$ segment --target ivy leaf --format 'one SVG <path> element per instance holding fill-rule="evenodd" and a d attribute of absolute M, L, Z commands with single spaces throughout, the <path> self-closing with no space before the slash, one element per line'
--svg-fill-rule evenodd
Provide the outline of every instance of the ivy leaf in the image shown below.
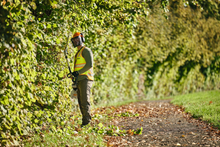
<path fill-rule="evenodd" d="M 60 40 L 59 37 L 56 41 L 57 44 L 60 44 Z"/>
<path fill-rule="evenodd" d="M 27 97 L 30 99 L 33 99 L 33 94 L 31 93 L 27 93 Z"/>
<path fill-rule="evenodd" d="M 64 72 L 62 71 L 57 75 L 61 78 L 64 77 Z"/>
<path fill-rule="evenodd" d="M 47 28 L 51 28 L 51 24 L 49 24 L 48 23 Z"/>
<path fill-rule="evenodd" d="M 142 127 L 139 129 L 137 129 L 137 132 L 136 130 L 134 134 L 138 134 L 141 135 L 142 133 L 143 128 Z"/>
<path fill-rule="evenodd" d="M 45 90 L 48 91 L 50 90 L 50 87 L 49 86 L 45 86 Z"/>
<path fill-rule="evenodd" d="M 28 36 L 26 36 L 30 39 L 28 40 L 33 40 L 33 34 L 28 34 Z"/>
<path fill-rule="evenodd" d="M 8 105 L 9 103 L 9 102 L 8 98 L 5 98 L 4 101 L 4 105 Z"/>
<path fill-rule="evenodd" d="M 53 28 L 57 28 L 57 24 L 53 24 Z"/>
<path fill-rule="evenodd" d="M 35 11 L 37 8 L 36 3 L 32 1 L 30 4 Z"/>
<path fill-rule="evenodd" d="M 97 125 L 101 128 L 104 126 L 102 125 L 104 124 L 100 123 Z"/>
<path fill-rule="evenodd" d="M 37 123 L 40 121 L 38 119 L 34 119 L 34 122 Z"/>

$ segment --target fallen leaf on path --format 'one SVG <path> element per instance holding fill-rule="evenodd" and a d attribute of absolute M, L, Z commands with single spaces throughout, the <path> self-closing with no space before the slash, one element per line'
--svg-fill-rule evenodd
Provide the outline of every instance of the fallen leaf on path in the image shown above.
<path fill-rule="evenodd" d="M 127 134 L 132 135 L 135 133 L 130 129 L 127 131 Z"/>

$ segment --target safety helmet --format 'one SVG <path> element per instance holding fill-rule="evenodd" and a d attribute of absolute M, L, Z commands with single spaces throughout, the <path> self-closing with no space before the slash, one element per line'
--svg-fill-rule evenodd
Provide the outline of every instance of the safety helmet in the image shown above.
<path fill-rule="evenodd" d="M 71 40 L 74 47 L 75 47 L 79 46 L 83 44 L 84 41 L 85 43 L 85 39 L 82 33 L 78 32 L 77 32 L 72 36 Z"/>

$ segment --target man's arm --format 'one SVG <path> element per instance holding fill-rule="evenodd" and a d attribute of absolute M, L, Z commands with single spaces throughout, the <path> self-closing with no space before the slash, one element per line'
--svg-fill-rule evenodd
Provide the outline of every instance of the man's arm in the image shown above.
<path fill-rule="evenodd" d="M 82 51 L 82 56 L 83 56 L 86 62 L 85 66 L 80 70 L 79 69 L 78 73 L 81 74 L 87 71 L 91 68 L 93 67 L 93 55 L 91 49 L 87 48 L 84 48 L 83 53 Z"/>

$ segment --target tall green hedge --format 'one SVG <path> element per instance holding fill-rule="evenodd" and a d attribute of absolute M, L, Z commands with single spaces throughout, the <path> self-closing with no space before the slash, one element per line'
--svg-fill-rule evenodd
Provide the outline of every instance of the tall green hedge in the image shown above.
<path fill-rule="evenodd" d="M 67 43 L 67 38 L 77 31 L 85 33 L 86 39 L 86 45 L 93 50 L 95 63 L 95 81 L 92 98 L 94 103 L 116 99 L 125 99 L 134 95 L 138 76 L 134 75 L 136 71 L 134 60 L 131 65 L 127 61 L 124 43 L 123 36 L 130 36 L 132 35 L 133 28 L 133 24 L 136 24 L 135 15 L 137 11 L 144 12 L 146 9 L 139 9 L 146 4 L 139 4 L 134 1 L 90 1 L 85 0 L 79 1 L 71 1 L 67 0 L 63 1 L 39 0 L 41 1 L 2 1 L 0 9 L 1 13 L 1 31 L 0 56 L 1 60 L 0 65 L 1 84 L 0 97 L 0 132 L 1 136 L 0 139 L 2 145 L 17 145 L 20 137 L 26 136 L 39 130 L 44 126 L 50 126 L 50 131 L 57 131 L 59 125 L 65 128 L 65 124 L 72 116 L 72 112 L 76 107 L 76 103 L 72 103 L 69 96 L 71 89 L 71 80 L 66 77 L 68 73 L 68 69 L 64 58 L 63 51 Z M 73 70 L 73 58 L 75 50 L 69 42 L 68 47 L 70 63 Z M 124 59 L 119 56 L 118 51 L 122 52 Z M 129 32 L 124 35 L 123 31 Z"/>

